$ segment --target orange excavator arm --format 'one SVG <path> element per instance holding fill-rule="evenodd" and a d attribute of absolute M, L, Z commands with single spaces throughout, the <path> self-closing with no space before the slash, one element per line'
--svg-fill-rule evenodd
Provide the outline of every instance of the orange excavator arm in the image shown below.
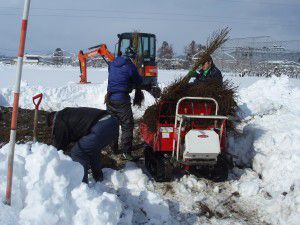
<path fill-rule="evenodd" d="M 102 44 L 89 48 L 89 50 L 93 50 L 84 54 L 82 50 L 79 51 L 78 56 L 79 63 L 80 69 L 80 74 L 81 72 L 80 79 L 80 83 L 85 84 L 90 82 L 87 82 L 87 63 L 86 63 L 88 58 L 91 58 L 99 55 L 104 59 L 106 63 L 113 61 L 115 58 L 113 54 L 108 50 L 106 45 L 105 44 Z"/>

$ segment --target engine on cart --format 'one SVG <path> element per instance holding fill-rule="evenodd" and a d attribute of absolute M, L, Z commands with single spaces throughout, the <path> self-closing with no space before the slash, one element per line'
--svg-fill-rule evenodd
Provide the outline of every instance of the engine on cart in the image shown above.
<path fill-rule="evenodd" d="M 219 136 L 215 131 L 211 130 L 190 130 L 185 136 L 185 144 L 183 154 L 183 161 L 204 160 L 215 162 L 217 161 L 217 156 L 221 153 L 220 146 Z"/>
<path fill-rule="evenodd" d="M 227 117 L 218 115 L 219 106 L 215 99 L 198 97 L 186 97 L 181 99 L 176 103 L 165 102 L 161 104 L 157 120 L 156 131 L 153 133 L 145 123 L 140 123 L 141 136 L 147 144 L 145 151 L 145 166 L 156 181 L 168 181 L 172 179 L 174 170 L 188 171 L 199 175 L 203 175 L 217 181 L 222 181 L 227 179 L 228 173 L 228 166 L 226 154 L 226 125 Z"/>

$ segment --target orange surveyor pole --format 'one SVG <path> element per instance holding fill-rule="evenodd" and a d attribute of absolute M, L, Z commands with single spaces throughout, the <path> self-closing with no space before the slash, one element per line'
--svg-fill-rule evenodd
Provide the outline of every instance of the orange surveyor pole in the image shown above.
<path fill-rule="evenodd" d="M 10 146 L 8 158 L 8 171 L 7 176 L 6 199 L 6 204 L 9 205 L 11 204 L 12 181 L 13 175 L 13 168 L 14 154 L 16 138 L 17 121 L 20 91 L 20 84 L 22 75 L 23 61 L 24 52 L 27 29 L 28 15 L 29 14 L 30 2 L 32 0 L 25 0 L 23 15 L 22 21 L 22 25 L 20 38 L 20 42 L 18 54 L 17 69 L 17 76 L 14 93 L 14 98 L 12 115 L 11 120 L 10 142 Z"/>

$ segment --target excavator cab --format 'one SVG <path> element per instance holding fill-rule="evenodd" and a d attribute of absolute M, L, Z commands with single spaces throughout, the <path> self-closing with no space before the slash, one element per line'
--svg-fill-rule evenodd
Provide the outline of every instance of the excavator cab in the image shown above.
<path fill-rule="evenodd" d="M 154 34 L 146 33 L 123 33 L 118 35 L 119 40 L 118 43 L 118 48 L 117 53 L 119 57 L 125 52 L 126 48 L 130 47 L 134 48 L 137 54 L 137 58 L 134 62 L 139 70 L 139 72 L 143 77 L 143 83 L 142 88 L 148 91 L 155 97 L 159 97 L 161 92 L 158 86 L 157 77 L 158 73 L 156 61 L 156 37 Z M 135 43 L 135 39 L 138 38 L 138 42 Z"/>
<path fill-rule="evenodd" d="M 134 62 L 138 69 L 143 79 L 142 89 L 146 90 L 152 94 L 156 98 L 160 97 L 161 91 L 158 86 L 157 77 L 158 72 L 155 57 L 156 59 L 156 37 L 154 34 L 144 33 L 126 33 L 118 34 L 118 46 L 117 53 L 119 57 L 125 52 L 126 48 L 131 47 L 136 50 L 137 56 Z M 105 44 L 101 44 L 89 48 L 90 51 L 85 53 L 81 50 L 79 51 L 78 56 L 80 71 L 80 83 L 82 84 L 91 83 L 87 81 L 87 61 L 89 58 L 101 56 L 107 64 L 115 59 L 115 55 L 110 52 Z"/>

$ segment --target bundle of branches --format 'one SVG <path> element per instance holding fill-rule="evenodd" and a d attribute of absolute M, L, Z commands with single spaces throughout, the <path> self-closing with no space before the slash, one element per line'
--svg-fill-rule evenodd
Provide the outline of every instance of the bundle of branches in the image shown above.
<path fill-rule="evenodd" d="M 163 91 L 162 98 L 155 104 L 147 108 L 142 118 L 142 122 L 146 123 L 150 130 L 150 131 L 155 132 L 156 128 L 157 119 L 159 115 L 159 110 L 163 111 L 163 114 L 170 116 L 175 116 L 175 110 L 176 104 L 166 104 L 160 110 L 160 102 L 177 102 L 180 98 L 185 97 L 207 97 L 214 98 L 218 102 L 219 106 L 219 110 L 218 114 L 221 115 L 232 116 L 234 117 L 236 113 L 237 104 L 235 100 L 236 98 L 236 88 L 230 82 L 226 80 L 222 84 L 214 80 L 208 82 L 202 83 L 198 83 L 194 84 L 182 82 L 184 78 L 176 81 L 167 87 Z M 233 129 L 233 125 L 229 122 L 227 127 Z M 176 87 L 176 91 L 174 91 L 173 87 Z"/>
<path fill-rule="evenodd" d="M 227 80 L 222 84 L 214 80 L 207 82 L 203 83 L 189 83 L 190 78 L 189 74 L 184 77 L 180 79 L 176 80 L 170 85 L 165 88 L 162 93 L 161 97 L 158 102 L 148 108 L 147 109 L 142 119 L 142 122 L 146 123 L 149 128 L 152 132 L 156 131 L 156 124 L 160 108 L 161 102 L 177 102 L 180 98 L 185 97 L 210 97 L 215 99 L 219 104 L 219 114 L 229 116 L 235 116 L 236 107 L 237 105 L 235 99 L 236 88 L 231 84 Z M 195 64 L 192 69 L 193 71 L 206 62 L 208 57 L 224 43 L 228 40 L 227 36 L 229 32 L 229 28 L 226 28 L 214 33 L 208 40 L 207 44 L 206 49 L 201 55 Z M 168 114 L 170 116 L 174 116 L 175 112 L 174 104 L 170 104 L 170 106 L 163 109 L 164 114 Z M 229 127 L 233 128 L 231 123 Z"/>
<path fill-rule="evenodd" d="M 196 70 L 202 65 L 206 62 L 207 62 L 209 57 L 228 40 L 228 35 L 230 30 L 227 26 L 226 28 L 222 29 L 219 31 L 215 31 L 208 39 L 206 45 L 205 51 L 203 51 L 200 55 L 198 59 L 195 63 L 191 70 L 194 71 Z M 179 82 L 186 83 L 189 81 L 189 74 L 188 74 Z"/>

